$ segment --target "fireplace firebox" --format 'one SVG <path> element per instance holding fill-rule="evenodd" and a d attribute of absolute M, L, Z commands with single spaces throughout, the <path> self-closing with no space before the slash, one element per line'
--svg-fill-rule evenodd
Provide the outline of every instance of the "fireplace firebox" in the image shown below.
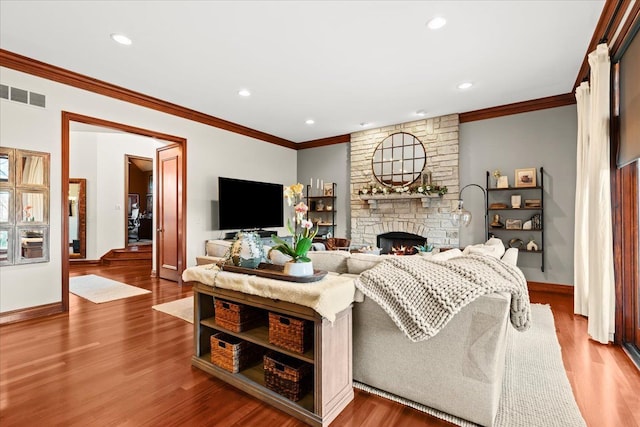
<path fill-rule="evenodd" d="M 413 246 L 425 245 L 427 239 L 422 236 L 405 232 L 390 232 L 378 235 L 376 239 L 377 245 L 381 250 L 381 254 L 403 254 L 408 255 L 416 253 L 418 251 Z"/>

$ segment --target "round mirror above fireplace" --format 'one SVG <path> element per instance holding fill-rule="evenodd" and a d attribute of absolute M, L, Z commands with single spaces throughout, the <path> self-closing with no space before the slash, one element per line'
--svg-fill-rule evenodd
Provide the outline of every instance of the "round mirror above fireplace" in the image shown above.
<path fill-rule="evenodd" d="M 424 146 L 418 138 L 408 133 L 400 132 L 388 136 L 378 144 L 374 152 L 372 160 L 372 168 L 373 174 L 378 181 L 382 184 L 389 187 L 395 187 L 408 185 L 414 182 L 420 178 L 426 164 L 426 152 Z"/>

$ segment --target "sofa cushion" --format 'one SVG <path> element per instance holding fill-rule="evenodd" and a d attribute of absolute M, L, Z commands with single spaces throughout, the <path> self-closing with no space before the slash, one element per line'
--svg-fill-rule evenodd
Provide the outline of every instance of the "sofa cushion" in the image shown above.
<path fill-rule="evenodd" d="M 463 254 L 461 250 L 457 248 L 453 248 L 445 251 L 442 251 L 438 253 L 432 255 L 430 259 L 438 261 L 446 261 L 453 258 L 460 256 Z"/>
<path fill-rule="evenodd" d="M 348 272 L 351 274 L 359 274 L 369 269 L 375 267 L 379 263 L 385 259 L 384 255 L 367 254 L 357 253 L 353 253 L 349 259 L 347 259 Z"/>
<path fill-rule="evenodd" d="M 207 240 L 205 246 L 205 255 L 209 256 L 220 257 L 225 257 L 230 246 L 231 246 L 232 240 Z"/>
<path fill-rule="evenodd" d="M 308 251 L 307 256 L 313 261 L 313 269 L 330 271 L 340 273 L 348 273 L 348 267 L 347 263 L 351 256 L 350 252 L 344 251 Z"/>
<path fill-rule="evenodd" d="M 505 247 L 503 243 L 500 239 L 496 238 L 491 238 L 483 244 L 471 245 L 466 247 L 463 252 L 464 255 L 475 254 L 480 254 L 489 255 L 499 259 L 504 255 L 505 251 Z"/>

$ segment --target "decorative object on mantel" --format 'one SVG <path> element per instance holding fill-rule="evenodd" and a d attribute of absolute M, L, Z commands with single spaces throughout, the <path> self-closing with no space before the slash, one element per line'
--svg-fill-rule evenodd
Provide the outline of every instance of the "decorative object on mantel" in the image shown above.
<path fill-rule="evenodd" d="M 528 243 L 526 247 L 528 251 L 536 251 L 538 250 L 538 246 L 537 245 L 533 239 L 531 239 Z"/>
<path fill-rule="evenodd" d="M 295 276 L 309 276 L 314 274 L 312 263 L 307 254 L 311 247 L 313 239 L 316 235 L 318 231 L 318 225 L 313 231 L 313 222 L 308 220 L 304 219 L 308 209 L 307 205 L 301 201 L 302 197 L 303 185 L 298 183 L 285 188 L 284 195 L 289 206 L 294 206 L 293 224 L 290 217 L 287 220 L 287 228 L 293 237 L 293 243 L 291 244 L 275 235 L 272 235 L 272 239 L 276 245 L 273 249 L 291 257 L 292 260 L 284 264 L 284 274 Z"/>
<path fill-rule="evenodd" d="M 487 224 L 488 220 L 487 215 L 487 201 L 486 192 L 484 188 L 477 184 L 468 184 L 461 189 L 458 196 L 458 205 L 457 209 L 452 212 L 452 225 L 457 226 L 462 225 L 466 227 L 471 222 L 472 216 L 471 212 L 464 209 L 463 206 L 462 194 L 465 189 L 469 187 L 476 187 L 480 189 L 483 193 L 484 199 L 485 216 L 484 227 L 485 236 L 488 236 L 488 229 Z"/>
<path fill-rule="evenodd" d="M 358 195 L 363 196 L 376 196 L 399 195 L 397 194 L 406 195 L 412 195 L 429 196 L 434 195 L 441 196 L 448 193 L 448 189 L 446 186 L 442 186 L 430 184 L 423 184 L 394 187 L 385 187 L 373 184 L 361 188 L 358 192 Z"/>

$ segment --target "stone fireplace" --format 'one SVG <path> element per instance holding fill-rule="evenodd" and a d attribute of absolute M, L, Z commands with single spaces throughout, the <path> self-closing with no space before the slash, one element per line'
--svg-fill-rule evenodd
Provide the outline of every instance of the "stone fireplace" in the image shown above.
<path fill-rule="evenodd" d="M 351 155 L 351 244 L 375 245 L 379 247 L 378 236 L 389 233 L 408 233 L 417 236 L 415 245 L 424 244 L 425 239 L 436 247 L 455 247 L 459 246 L 458 228 L 451 224 L 450 213 L 459 190 L 458 159 L 459 142 L 458 137 L 459 119 L 455 114 L 368 130 L 351 134 L 350 157 Z M 385 137 L 398 132 L 410 133 L 419 139 L 425 147 L 427 158 L 424 172 L 430 172 L 434 184 L 448 187 L 448 193 L 443 196 L 424 199 L 396 196 L 378 199 L 371 205 L 357 194 L 360 189 L 371 184 L 381 185 L 372 174 L 372 157 L 377 146 Z"/>

